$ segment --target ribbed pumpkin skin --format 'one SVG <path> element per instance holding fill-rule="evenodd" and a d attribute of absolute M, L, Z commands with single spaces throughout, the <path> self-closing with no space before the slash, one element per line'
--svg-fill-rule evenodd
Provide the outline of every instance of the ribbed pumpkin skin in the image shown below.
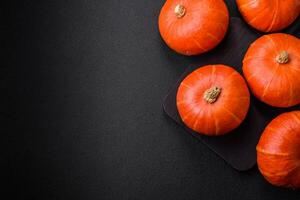
<path fill-rule="evenodd" d="M 285 28 L 294 22 L 298 16 L 300 11 L 300 0 L 236 0 L 238 8 L 243 17 L 247 23 L 256 29 L 265 32 L 272 32 L 279 31 Z"/>
<path fill-rule="evenodd" d="M 293 112 L 284 113 L 280 115 L 274 119 L 268 124 L 263 133 L 261 137 L 257 146 L 257 161 L 258 167 L 263 176 L 272 184 L 278 186 L 283 186 L 287 187 L 300 188 L 300 111 L 291 111 Z"/>
<path fill-rule="evenodd" d="M 189 74 L 181 83 L 178 89 L 176 103 L 177 101 L 177 108 L 182 120 L 187 127 L 201 134 L 213 136 L 223 135 L 238 127 L 245 118 L 249 108 L 250 100 L 249 92 L 245 81 L 239 73 L 229 66 L 221 65 L 210 65 L 201 67 Z M 203 98 L 205 91 L 216 86 L 222 88 L 220 95 L 214 103 L 209 103 Z"/>
<path fill-rule="evenodd" d="M 243 61 L 243 73 L 253 94 L 260 100 L 272 106 L 279 107 L 289 107 L 300 103 L 300 40 L 297 38 L 287 34 L 277 33 L 263 36 L 253 42 L 247 51 Z M 289 56 L 289 60 L 286 64 L 281 64 L 276 61 L 276 57 L 283 51 L 286 51 Z"/>
<path fill-rule="evenodd" d="M 197 55 L 209 51 L 218 45 L 224 37 L 228 29 L 229 17 L 228 11 L 225 3 L 221 0 L 167 0 L 161 10 L 159 17 L 159 30 L 163 39 L 170 48 L 183 55 Z M 183 5 L 186 9 L 186 14 L 181 18 L 177 18 L 174 12 L 174 10 L 177 5 Z"/>

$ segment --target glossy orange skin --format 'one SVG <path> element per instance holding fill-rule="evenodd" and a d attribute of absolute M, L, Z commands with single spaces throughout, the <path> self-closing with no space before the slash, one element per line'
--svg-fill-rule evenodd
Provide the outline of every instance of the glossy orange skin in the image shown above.
<path fill-rule="evenodd" d="M 287 187 L 300 188 L 300 111 L 291 111 L 293 112 L 284 113 L 278 116 L 269 123 L 265 129 L 262 135 L 256 148 L 257 150 L 257 161 L 258 167 L 263 176 L 272 184 L 278 186 L 283 186 Z"/>
<path fill-rule="evenodd" d="M 161 10 L 159 17 L 159 30 L 163 39 L 170 48 L 183 55 L 197 55 L 209 51 L 218 45 L 222 40 L 227 32 L 229 20 L 229 15 L 227 7 L 223 0 L 167 0 Z M 182 5 L 186 8 L 186 14 L 181 18 L 177 18 L 174 12 L 175 7 L 179 4 Z"/>
<path fill-rule="evenodd" d="M 247 23 L 256 29 L 265 32 L 272 32 L 279 31 L 285 28 L 294 22 L 298 16 L 300 11 L 300 0 L 236 0 L 237 5 L 240 12 Z"/>
<path fill-rule="evenodd" d="M 178 89 L 176 103 L 177 101 L 177 108 L 182 120 L 187 127 L 201 134 L 204 134 L 210 136 L 214 136 L 223 135 L 238 127 L 245 118 L 249 108 L 250 100 L 249 92 L 245 81 L 241 75 L 231 67 L 223 65 L 206 65 L 208 66 L 201 67 L 189 74 L 181 83 Z M 211 104 L 204 100 L 203 96 L 206 90 L 214 86 L 221 87 L 222 90 L 217 100 Z"/>
<path fill-rule="evenodd" d="M 267 35 L 261 37 L 251 44 L 243 60 L 243 72 L 246 80 L 253 94 L 260 100 L 272 106 L 279 107 L 289 107 L 300 103 L 300 40 L 297 38 L 287 34 L 278 33 Z M 280 64 L 276 62 L 277 55 L 284 50 L 289 53 L 289 62 L 285 64 Z"/>

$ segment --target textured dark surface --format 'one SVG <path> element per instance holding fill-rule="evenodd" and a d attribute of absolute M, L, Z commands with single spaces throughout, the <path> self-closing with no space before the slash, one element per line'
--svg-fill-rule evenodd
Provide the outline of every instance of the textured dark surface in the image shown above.
<path fill-rule="evenodd" d="M 246 118 L 240 126 L 229 134 L 219 137 L 208 137 L 197 133 L 187 128 L 186 130 L 197 138 L 204 142 L 207 146 L 215 152 L 234 168 L 240 171 L 244 171 L 253 167 L 256 163 L 256 146 L 262 132 L 267 124 L 275 117 L 281 113 L 293 110 L 300 108 L 299 106 L 286 109 L 282 109 L 271 107 L 259 101 L 253 96 L 251 96 L 251 104 Z M 261 36 L 261 34 L 249 28 L 243 21 L 238 18 L 232 17 L 230 23 L 230 27 L 226 37 L 218 47 L 209 53 L 199 56 L 202 59 L 197 62 L 197 65 L 189 66 L 169 92 L 164 100 L 163 104 L 165 112 L 175 121 L 179 124 L 183 125 L 177 110 L 176 101 L 177 90 L 180 83 L 187 75 L 199 67 L 211 64 L 225 64 L 232 67 L 242 74 L 242 62 L 245 54 L 250 44 L 257 38 Z M 296 36 L 300 37 L 299 24 L 295 23 L 293 26 L 284 31 Z"/>
<path fill-rule="evenodd" d="M 20 199 L 40 200 L 69 199 L 75 200 L 166 199 L 251 199 L 262 200 L 287 199 L 300 199 L 300 192 L 274 187 L 267 183 L 259 173 L 256 167 L 249 171 L 241 173 L 233 169 L 204 145 L 193 137 L 185 133 L 184 129 L 176 124 L 163 113 L 162 102 L 167 92 L 189 65 L 196 65 L 201 58 L 181 56 L 168 49 L 159 36 L 157 22 L 159 11 L 164 2 L 160 0 L 133 0 L 129 1 L 113 0 L 61 0 L 33 1 L 15 1 L 15 5 L 3 7 L 8 16 L 6 24 L 8 35 L 3 42 L 7 54 L 3 54 L 3 73 L 7 71 L 7 82 L 3 83 L 8 88 L 0 102 L 9 97 L 9 106 L 5 106 L 2 120 L 1 135 L 1 165 L 5 168 L 0 172 L 5 182 L 5 192 Z M 232 16 L 238 16 L 234 0 L 227 1 Z"/>

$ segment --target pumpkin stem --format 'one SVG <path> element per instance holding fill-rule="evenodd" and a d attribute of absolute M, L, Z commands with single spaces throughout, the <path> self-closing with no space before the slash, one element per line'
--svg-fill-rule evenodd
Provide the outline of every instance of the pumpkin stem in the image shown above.
<path fill-rule="evenodd" d="M 205 91 L 203 96 L 204 100 L 211 104 L 215 102 L 219 96 L 221 92 L 222 88 L 218 87 L 213 87 L 209 89 L 208 89 Z"/>
<path fill-rule="evenodd" d="M 186 11 L 185 7 L 182 5 L 178 4 L 175 8 L 174 10 L 175 14 L 177 17 L 177 18 L 181 18 L 185 15 Z"/>
<path fill-rule="evenodd" d="M 289 62 L 289 55 L 287 51 L 281 51 L 277 57 L 276 58 L 277 63 L 282 64 L 287 64 L 285 63 Z"/>

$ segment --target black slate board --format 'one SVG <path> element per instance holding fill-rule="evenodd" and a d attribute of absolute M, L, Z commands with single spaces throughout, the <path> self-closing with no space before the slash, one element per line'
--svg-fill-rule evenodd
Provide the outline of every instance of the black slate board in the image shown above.
<path fill-rule="evenodd" d="M 227 135 L 216 137 L 211 137 L 200 135 L 186 127 L 181 120 L 176 107 L 176 95 L 179 84 L 189 73 L 202 66 L 209 64 L 225 64 L 234 67 L 238 72 L 242 73 L 242 63 L 243 57 L 250 44 L 257 38 L 261 36 L 262 34 L 252 29 L 239 18 L 231 18 L 229 31 L 223 42 L 214 50 L 204 55 L 200 56 L 202 58 L 196 62 L 197 64 L 190 66 L 181 76 L 176 83 L 171 89 L 165 98 L 163 104 L 164 109 L 168 116 L 172 118 L 177 123 L 185 127 L 187 131 L 207 145 L 208 147 L 222 158 L 236 170 L 243 171 L 250 169 L 256 164 L 256 152 L 255 147 L 264 128 L 269 121 L 280 113 L 291 110 L 300 109 L 300 106 L 287 109 L 274 108 L 260 102 L 251 94 L 251 105 L 247 116 L 244 122 L 238 128 Z M 285 32 L 300 37 L 300 20 L 298 19 L 293 25 L 284 31 Z"/>

